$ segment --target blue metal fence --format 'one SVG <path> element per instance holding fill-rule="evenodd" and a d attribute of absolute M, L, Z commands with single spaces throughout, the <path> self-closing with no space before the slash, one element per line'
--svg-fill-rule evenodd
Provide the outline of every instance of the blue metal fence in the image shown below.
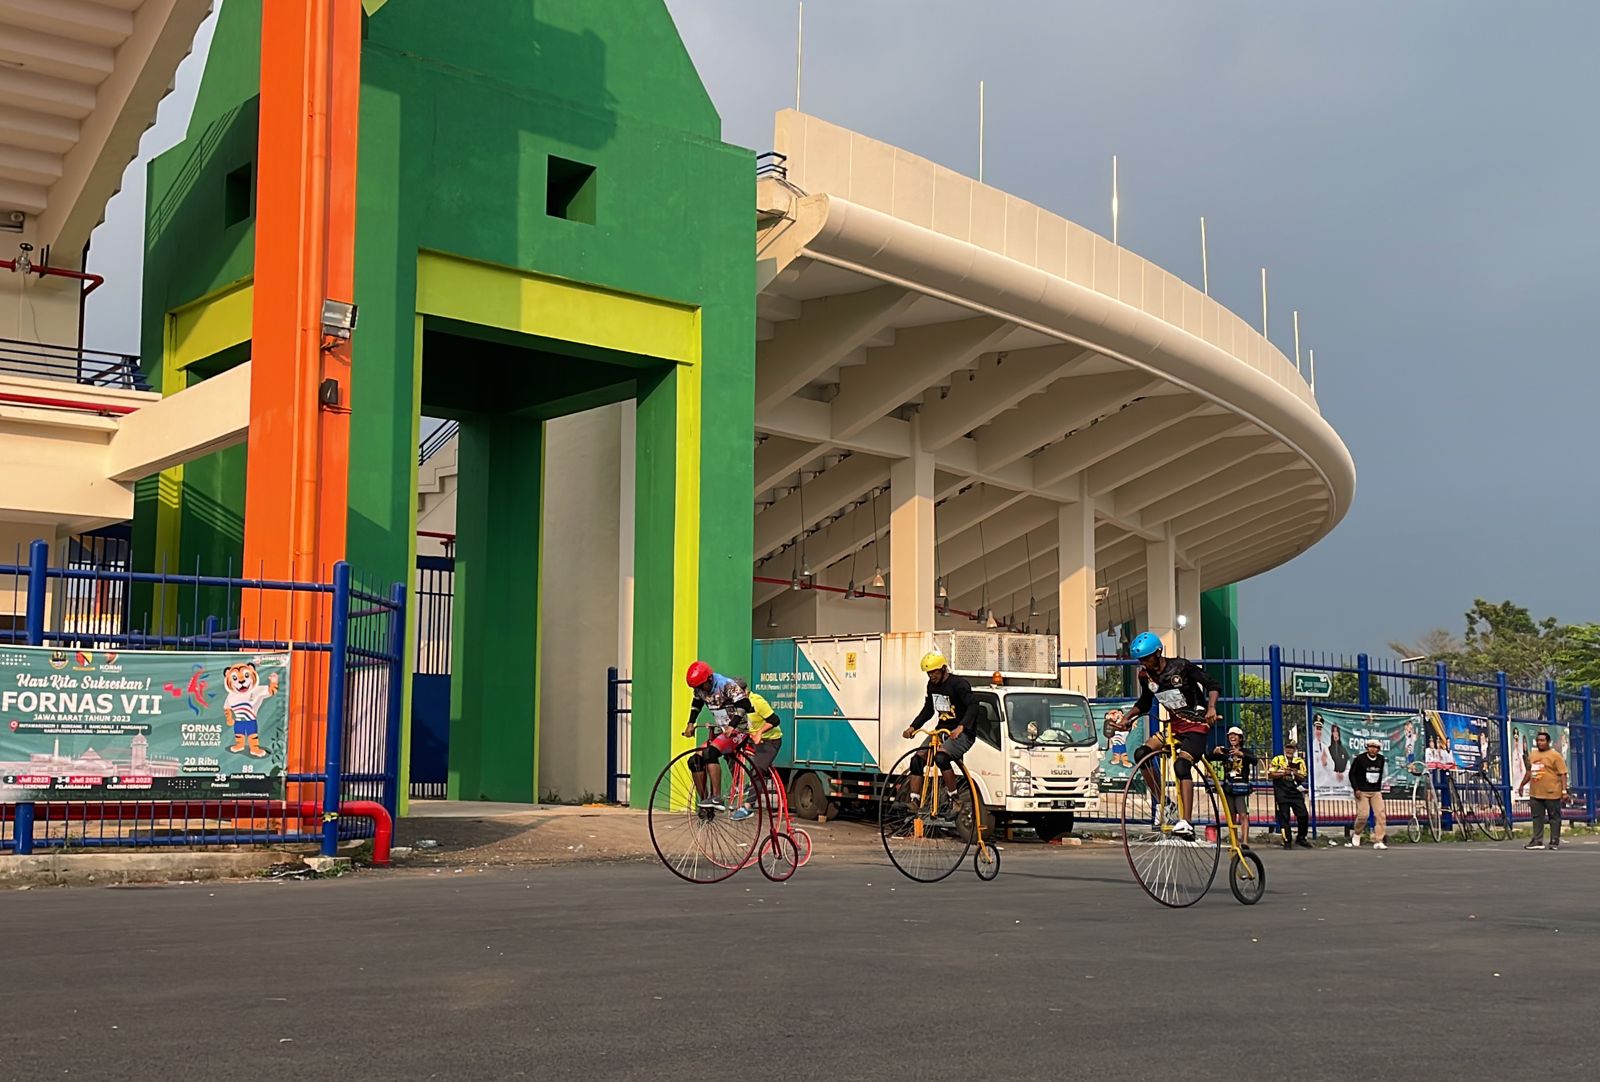
<path fill-rule="evenodd" d="M 1487 679 L 1452 675 L 1443 662 L 1421 667 L 1425 659 L 1375 663 L 1366 653 L 1352 657 L 1287 651 L 1273 645 L 1261 657 L 1201 660 L 1214 677 L 1256 676 L 1265 694 L 1219 698 L 1221 722 L 1212 737 L 1221 744 L 1226 728 L 1237 723 L 1246 730 L 1246 742 L 1260 753 L 1279 754 L 1288 731 L 1302 733 L 1301 747 L 1309 752 L 1311 732 L 1307 724 L 1319 710 L 1349 711 L 1375 715 L 1411 715 L 1433 710 L 1485 717 L 1490 727 L 1490 753 L 1485 768 L 1509 817 L 1518 822 L 1531 818 L 1527 801 L 1517 799 L 1512 783 L 1512 728 L 1515 723 L 1564 726 L 1570 737 L 1570 788 L 1565 815 L 1594 825 L 1600 796 L 1600 735 L 1595 731 L 1591 688 L 1563 692 L 1553 680 L 1538 688 L 1512 686 L 1504 672 Z M 1135 662 L 1121 659 L 1101 659 L 1089 662 L 1061 662 L 1062 670 L 1094 669 L 1095 703 L 1122 702 L 1129 696 L 1119 693 Z M 1317 799 L 1314 761 L 1309 807 L 1315 828 L 1352 826 L 1355 805 L 1349 800 Z M 1295 697 L 1293 673 L 1317 673 L 1330 677 L 1345 699 Z M 1244 685 L 1241 680 L 1222 680 L 1224 687 Z"/>
<path fill-rule="evenodd" d="M 280 802 L 242 799 L 151 802 L 64 799 L 0 805 L 0 849 L 26 854 L 37 848 L 191 846 L 316 842 L 331 856 L 340 840 L 370 836 L 372 823 L 339 815 L 341 805 L 353 800 L 378 801 L 392 818 L 396 812 L 404 663 L 406 588 L 401 582 L 380 593 L 356 580 L 346 562 L 335 563 L 326 581 L 296 582 L 196 574 L 143 573 L 66 561 L 52 567 L 48 544 L 35 540 L 24 563 L 0 564 L 0 595 L 10 592 L 13 612 L 26 612 L 22 626 L 0 624 L 0 641 L 87 649 L 289 651 L 304 717 L 289 717 L 291 740 L 321 736 L 320 769 L 288 773 L 288 799 Z M 115 618 L 82 623 L 69 601 L 82 585 L 114 584 L 123 609 Z M 295 600 L 302 615 L 291 627 L 261 627 L 271 598 Z M 134 615 L 129 600 L 137 589 L 150 590 L 148 610 Z M 247 622 L 257 637 L 244 638 L 239 628 Z M 242 619 L 253 602 L 257 620 Z"/>

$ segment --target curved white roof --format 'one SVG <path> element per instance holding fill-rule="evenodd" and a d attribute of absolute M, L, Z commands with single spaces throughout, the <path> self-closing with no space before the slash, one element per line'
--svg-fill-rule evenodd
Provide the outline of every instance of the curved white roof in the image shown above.
<path fill-rule="evenodd" d="M 1058 506 L 1088 498 L 1095 503 L 1098 580 L 1111 596 L 1102 627 L 1129 618 L 1144 595 L 1145 542 L 1173 539 L 1180 566 L 1199 570 L 1203 589 L 1257 575 L 1303 552 L 1341 521 L 1355 493 L 1355 465 L 1292 362 L 1235 314 L 1165 270 L 1068 220 L 915 156 L 801 113 L 779 113 L 775 149 L 786 156 L 786 176 L 767 175 L 760 183 L 755 557 L 758 577 L 789 579 L 803 530 L 805 558 L 825 585 L 846 586 L 852 552 L 858 585 L 879 564 L 886 567 L 888 501 L 870 499 L 887 485 L 891 463 L 921 448 L 935 460 L 937 560 L 955 608 L 975 608 L 984 594 L 1003 618 L 1008 594 L 1038 597 L 1043 623 L 1055 605 Z M 773 600 L 784 587 L 756 583 L 756 605 Z"/>

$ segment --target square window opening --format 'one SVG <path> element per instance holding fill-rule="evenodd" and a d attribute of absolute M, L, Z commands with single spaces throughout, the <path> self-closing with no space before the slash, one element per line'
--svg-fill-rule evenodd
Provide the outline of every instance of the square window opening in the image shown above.
<path fill-rule="evenodd" d="M 596 170 L 594 166 L 551 155 L 548 159 L 547 186 L 547 214 L 555 218 L 592 224 L 596 222 Z"/>
<path fill-rule="evenodd" d="M 252 215 L 253 179 L 252 165 L 247 163 L 227 174 L 225 180 L 224 203 L 225 227 L 231 227 L 249 219 Z"/>

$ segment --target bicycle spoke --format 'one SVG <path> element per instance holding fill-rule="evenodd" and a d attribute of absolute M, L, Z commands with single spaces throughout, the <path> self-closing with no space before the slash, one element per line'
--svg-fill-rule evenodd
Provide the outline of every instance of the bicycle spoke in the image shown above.
<path fill-rule="evenodd" d="M 1122 823 L 1124 851 L 1136 880 L 1151 897 L 1165 906 L 1180 907 L 1195 904 L 1209 889 L 1219 865 L 1222 832 L 1226 830 L 1226 821 L 1219 815 L 1214 791 L 1196 776 L 1191 806 L 1185 816 L 1195 831 L 1191 840 L 1172 834 L 1171 823 L 1183 811 L 1170 764 L 1164 751 L 1151 758 L 1161 772 L 1162 784 L 1153 798 L 1140 771 L 1130 775 L 1123 792 Z M 1169 798 L 1180 810 L 1170 813 L 1164 805 Z"/>
<path fill-rule="evenodd" d="M 759 811 L 736 820 L 732 816 L 748 793 L 747 768 L 737 760 L 723 763 L 722 778 L 727 787 L 726 809 L 700 809 L 698 794 L 688 763 L 692 750 L 675 757 L 663 770 L 652 791 L 648 815 L 651 842 L 664 865 L 677 876 L 693 882 L 706 883 L 726 879 L 748 863 L 760 837 L 762 817 Z"/>

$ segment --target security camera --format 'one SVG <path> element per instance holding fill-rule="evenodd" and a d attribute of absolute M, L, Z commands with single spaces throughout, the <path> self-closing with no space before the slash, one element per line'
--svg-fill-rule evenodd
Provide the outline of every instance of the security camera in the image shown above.
<path fill-rule="evenodd" d="M 11 223 L 21 225 L 25 220 L 26 216 L 24 212 L 19 210 L 13 210 L 8 213 L 8 218 Z"/>

